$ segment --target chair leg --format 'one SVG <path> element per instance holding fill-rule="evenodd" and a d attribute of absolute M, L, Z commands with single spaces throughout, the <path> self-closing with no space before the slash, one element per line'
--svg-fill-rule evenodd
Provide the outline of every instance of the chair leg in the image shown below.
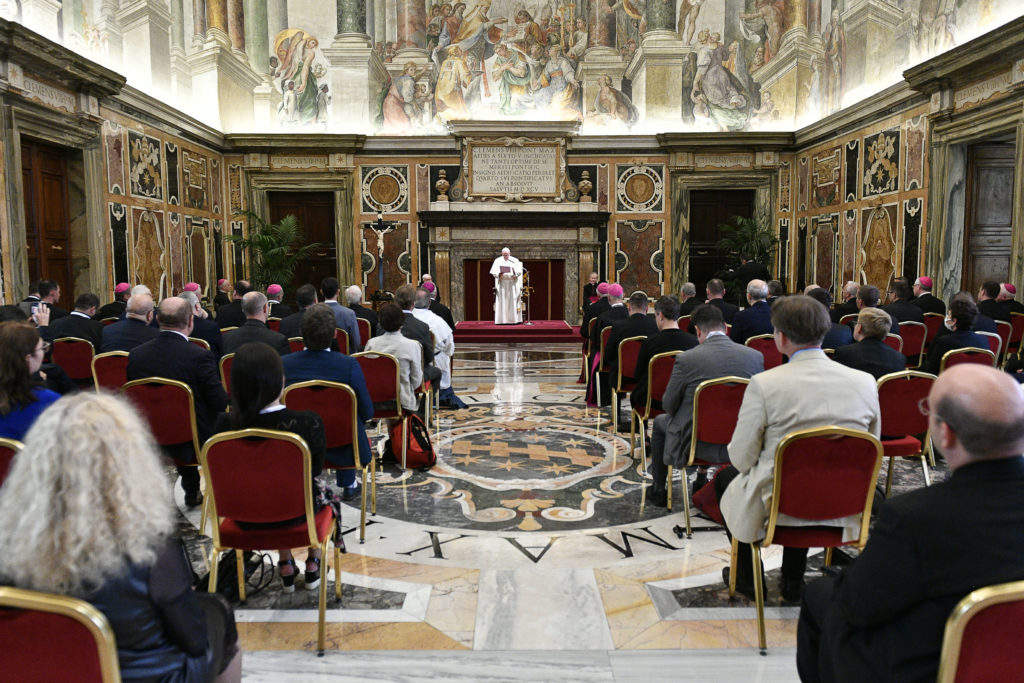
<path fill-rule="evenodd" d="M 889 498 L 894 469 L 894 457 L 889 457 L 889 458 L 885 491 L 885 497 Z"/>
<path fill-rule="evenodd" d="M 762 655 L 766 655 L 767 644 L 766 643 L 766 633 L 764 611 L 764 596 L 761 564 L 760 547 L 756 542 L 751 544 L 751 557 L 752 557 L 755 600 L 757 609 L 759 646 Z"/>
<path fill-rule="evenodd" d="M 216 592 L 216 587 L 218 578 L 219 560 L 221 549 L 215 546 L 211 550 L 210 569 L 208 593 Z"/>
<path fill-rule="evenodd" d="M 600 431 L 601 419 L 601 407 L 600 405 L 601 391 L 600 372 L 599 369 L 594 372 L 595 397 L 595 401 L 597 412 L 597 425 L 598 431 Z"/>
<path fill-rule="evenodd" d="M 687 538 L 692 540 L 692 530 L 690 514 L 690 497 L 688 487 L 686 468 L 680 468 L 682 484 L 684 514 L 686 526 Z M 671 475 L 670 473 L 669 485 L 671 488 Z"/>
<path fill-rule="evenodd" d="M 244 565 L 244 558 L 242 550 L 236 548 L 235 552 L 236 558 L 236 570 L 239 592 L 240 601 L 244 603 L 247 600 L 245 588 Z"/>
<path fill-rule="evenodd" d="M 402 423 L 402 468 L 403 470 L 407 469 L 407 452 L 408 430 L 408 424 L 409 418 L 403 418 Z"/>
<path fill-rule="evenodd" d="M 318 656 L 323 656 L 325 647 L 325 622 L 326 600 L 326 567 L 324 567 L 319 588 L 319 601 L 318 608 L 319 612 L 318 631 Z M 321 558 L 326 559 L 327 546 L 331 535 L 327 534 L 321 544 Z"/>
<path fill-rule="evenodd" d="M 832 565 L 833 548 L 829 547 L 825 549 L 825 557 L 824 566 L 829 567 Z"/>
<path fill-rule="evenodd" d="M 928 461 L 931 467 L 936 467 L 936 463 L 934 455 L 934 448 L 933 443 L 929 434 L 927 447 L 928 453 Z"/>
<path fill-rule="evenodd" d="M 643 471 L 645 477 L 648 470 L 647 456 L 646 443 L 646 427 L 640 436 L 640 445 L 642 457 Z"/>
<path fill-rule="evenodd" d="M 731 550 L 729 570 L 729 597 L 731 598 L 735 597 L 737 573 L 738 545 L 737 539 L 733 536 L 731 544 Z"/>
<path fill-rule="evenodd" d="M 642 420 L 640 420 L 636 413 L 632 413 L 631 418 L 631 428 L 630 432 L 631 436 L 630 441 L 630 449 L 629 451 L 630 459 L 633 459 L 635 450 L 636 434 L 636 427 L 638 423 L 641 427 L 641 437 L 642 439 L 644 425 Z"/>
<path fill-rule="evenodd" d="M 360 543 L 365 543 L 366 516 L 366 504 L 367 500 L 366 485 L 366 470 L 364 466 L 361 470 L 361 504 L 360 515 Z"/>
<path fill-rule="evenodd" d="M 377 509 L 376 483 L 377 479 L 377 470 L 378 462 L 376 453 L 373 453 L 371 460 L 371 464 L 372 468 L 371 473 L 371 480 L 372 484 L 371 489 L 372 510 L 371 514 L 376 515 Z"/>
<path fill-rule="evenodd" d="M 199 530 L 200 535 L 204 535 L 207 521 L 210 516 L 211 499 L 208 492 L 204 499 L 201 508 L 201 518 Z"/>
<path fill-rule="evenodd" d="M 930 486 L 930 477 L 927 460 L 923 454 L 921 456 L 921 464 L 925 486 Z"/>
<path fill-rule="evenodd" d="M 617 392 L 613 389 L 611 393 L 612 423 L 612 434 L 618 434 L 618 407 Z"/>
<path fill-rule="evenodd" d="M 670 513 L 672 510 L 672 502 L 673 488 L 672 484 L 673 472 L 673 468 L 670 464 L 667 469 L 667 480 L 666 484 L 667 488 L 667 509 Z"/>
<path fill-rule="evenodd" d="M 341 553 L 336 543 L 333 546 L 333 553 L 335 577 L 335 595 L 336 601 L 340 603 L 342 595 L 341 564 Z"/>

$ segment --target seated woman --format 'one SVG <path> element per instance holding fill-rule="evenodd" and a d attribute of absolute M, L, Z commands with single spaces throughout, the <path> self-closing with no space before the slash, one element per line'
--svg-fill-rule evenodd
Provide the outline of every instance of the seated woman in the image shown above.
<path fill-rule="evenodd" d="M 906 356 L 886 344 L 884 340 L 891 327 L 891 316 L 880 308 L 866 307 L 859 311 L 853 334 L 856 343 L 836 348 L 833 360 L 849 367 L 871 374 L 876 380 L 886 374 L 905 370 Z"/>
<path fill-rule="evenodd" d="M 363 351 L 389 354 L 398 358 L 400 365 L 400 382 L 401 402 L 404 409 L 414 413 L 419 406 L 414 392 L 423 382 L 422 364 L 422 349 L 416 341 L 404 337 L 400 331 L 405 320 L 405 314 L 400 307 L 392 302 L 381 307 L 378 318 L 378 323 L 383 333 L 368 340 Z"/>
<path fill-rule="evenodd" d="M 942 357 L 949 351 L 962 348 L 975 348 L 989 350 L 990 346 L 985 338 L 973 331 L 978 312 L 977 306 L 972 296 L 966 292 L 959 292 L 950 300 L 944 325 L 929 345 L 926 371 L 933 374 L 939 374 Z"/>
<path fill-rule="evenodd" d="M 261 342 L 252 342 L 241 345 L 236 351 L 231 371 L 231 405 L 230 412 L 219 415 L 213 433 L 250 428 L 277 430 L 295 433 L 307 443 L 311 457 L 311 486 L 314 496 L 314 510 L 320 510 L 326 505 L 332 505 L 337 519 L 341 520 L 340 505 L 316 478 L 322 472 L 325 458 L 325 438 L 323 422 L 315 412 L 289 410 L 280 402 L 284 385 L 284 373 L 281 357 L 274 348 Z M 278 564 L 284 592 L 294 592 L 297 568 L 291 549 L 279 549 L 280 558 Z M 313 590 L 319 586 L 321 561 L 320 549 L 311 547 L 305 563 L 304 584 L 306 589 Z M 262 525 L 241 523 L 241 527 L 255 528 Z M 343 548 L 343 542 L 337 539 L 338 547 Z"/>
<path fill-rule="evenodd" d="M 58 401 L 41 415 L 26 437 L 24 449 L 15 459 L 0 495 L 0 576 L 20 588 L 69 595 L 89 601 L 105 615 L 115 633 L 122 679 L 185 682 L 241 680 L 241 662 L 232 610 L 218 595 L 193 591 L 191 571 L 179 542 L 172 537 L 177 523 L 170 482 L 146 425 L 127 401 L 106 393 L 81 392 Z"/>
<path fill-rule="evenodd" d="M 8 321 L 0 324 L 0 437 L 22 440 L 33 423 L 45 409 L 60 398 L 58 394 L 35 383 L 32 377 L 41 367 L 48 344 L 41 339 L 37 329 L 27 322 Z"/>

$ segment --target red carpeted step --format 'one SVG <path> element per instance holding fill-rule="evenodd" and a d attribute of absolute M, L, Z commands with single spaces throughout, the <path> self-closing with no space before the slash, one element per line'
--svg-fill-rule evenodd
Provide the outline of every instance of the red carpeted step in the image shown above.
<path fill-rule="evenodd" d="M 464 321 L 457 324 L 455 332 L 455 343 L 579 343 L 578 328 L 571 326 L 563 320 L 535 320 L 532 324 L 498 325 L 488 321 Z"/>

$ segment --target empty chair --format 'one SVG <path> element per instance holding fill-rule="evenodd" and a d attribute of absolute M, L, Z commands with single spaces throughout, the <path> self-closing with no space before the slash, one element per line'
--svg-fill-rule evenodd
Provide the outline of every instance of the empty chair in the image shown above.
<path fill-rule="evenodd" d="M 925 312 L 923 315 L 924 319 L 924 323 L 927 329 L 927 333 L 925 342 L 926 348 L 929 346 L 943 326 L 945 318 L 945 315 L 937 313 Z"/>
<path fill-rule="evenodd" d="M 127 369 L 129 353 L 124 351 L 114 351 L 95 355 L 92 361 L 92 372 L 95 385 L 97 389 L 104 389 L 110 391 L 118 392 L 127 381 Z"/>
<path fill-rule="evenodd" d="M 51 348 L 51 359 L 62 368 L 69 378 L 81 386 L 85 384 L 92 384 L 92 361 L 95 351 L 92 343 L 84 339 L 73 337 L 63 337 L 53 341 Z"/>
<path fill-rule="evenodd" d="M 1013 332 L 1013 327 L 1011 323 L 1003 320 L 996 320 L 995 322 L 998 334 L 1001 340 L 1001 348 L 1002 352 L 1001 356 L 997 359 L 1000 364 L 1004 363 L 1010 352 L 1010 342 Z"/>
<path fill-rule="evenodd" d="M 994 366 L 996 361 L 996 356 L 990 350 L 971 347 L 966 347 L 948 351 L 943 356 L 940 362 L 940 372 L 955 365 L 963 363 L 975 363 L 985 365 Z"/>
<path fill-rule="evenodd" d="M 223 355 L 219 361 L 219 370 L 222 384 L 226 394 L 230 397 L 231 392 L 230 387 L 231 369 L 235 355 L 234 353 Z"/>
<path fill-rule="evenodd" d="M 900 336 L 903 341 L 903 347 L 902 351 L 907 358 L 907 368 L 916 368 L 920 367 L 926 348 L 928 329 L 923 323 L 908 321 L 899 324 Z"/>
<path fill-rule="evenodd" d="M 766 334 L 750 337 L 745 343 L 746 346 L 753 348 L 761 353 L 764 357 L 764 369 L 768 370 L 783 364 L 783 356 L 776 346 L 773 334 Z"/>
<path fill-rule="evenodd" d="M 612 391 L 613 432 L 618 433 L 618 419 L 619 395 L 628 394 L 636 388 L 637 384 L 636 375 L 636 364 L 640 349 L 647 337 L 642 336 L 637 336 L 624 339 L 620 342 L 617 351 L 618 356 L 617 363 L 617 372 Z"/>
<path fill-rule="evenodd" d="M 660 407 L 656 409 L 655 404 L 660 406 L 662 398 L 668 385 L 677 355 L 684 351 L 671 351 L 655 355 L 651 359 L 648 366 L 648 382 L 649 386 L 647 400 L 644 406 L 632 406 L 631 423 L 630 455 L 632 459 L 637 439 L 637 426 L 639 426 L 639 436 L 644 472 L 647 472 L 647 456 L 646 441 L 647 425 L 650 420 L 665 412 Z"/>
<path fill-rule="evenodd" d="M 345 354 L 350 354 L 351 348 L 347 331 L 341 328 L 336 328 L 336 332 L 335 335 L 339 351 Z"/>
<path fill-rule="evenodd" d="M 357 317 L 357 325 L 360 336 L 360 340 L 362 341 L 363 345 L 371 338 L 372 334 L 370 323 L 366 318 Z"/>
<path fill-rule="evenodd" d="M 918 458 L 922 469 L 925 485 L 930 485 L 930 481 L 926 451 L 930 451 L 931 445 L 928 436 L 928 419 L 919 408 L 919 402 L 927 397 L 936 377 L 930 374 L 909 370 L 885 375 L 878 380 L 878 389 L 881 420 L 881 440 L 884 455 L 888 458 L 888 470 L 885 493 L 889 497 L 894 470 L 894 462 L 897 457 Z"/>
<path fill-rule="evenodd" d="M 1024 621 L 1024 580 L 978 588 L 962 599 L 954 609 L 945 626 L 937 682 L 942 683 L 970 683 L 1003 681 L 1015 677 L 1011 672 L 1024 670 L 1024 651 L 1020 646 L 1020 626 Z"/>
<path fill-rule="evenodd" d="M 997 360 L 1001 357 L 1002 343 L 1002 339 L 1000 335 L 995 333 L 978 331 L 977 334 L 985 338 L 989 345 L 989 350 L 993 353 Z"/>

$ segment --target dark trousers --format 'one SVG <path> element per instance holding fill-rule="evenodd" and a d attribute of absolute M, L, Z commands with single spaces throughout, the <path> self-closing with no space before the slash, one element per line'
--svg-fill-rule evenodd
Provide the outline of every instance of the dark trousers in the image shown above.
<path fill-rule="evenodd" d="M 784 547 L 781 573 L 784 581 L 792 580 L 797 581 L 802 580 L 806 568 L 808 549 Z M 750 544 L 740 542 L 738 546 L 737 557 L 737 579 L 746 582 L 753 582 L 752 553 Z M 726 489 L 739 473 L 735 467 L 730 465 L 722 469 L 714 480 L 716 494 L 720 503 Z M 728 528 L 726 528 L 727 535 L 731 538 Z"/>
<path fill-rule="evenodd" d="M 833 577 L 823 577 L 806 585 L 804 589 L 798 625 L 797 644 L 797 667 L 802 683 L 815 683 L 822 680 L 833 680 L 830 670 L 831 666 L 831 657 L 822 656 L 822 632 L 829 612 L 834 583 Z"/>
<path fill-rule="evenodd" d="M 181 478 L 182 488 L 186 494 L 197 494 L 200 490 L 200 475 L 198 467 L 192 466 L 178 466 L 177 470 Z"/>

